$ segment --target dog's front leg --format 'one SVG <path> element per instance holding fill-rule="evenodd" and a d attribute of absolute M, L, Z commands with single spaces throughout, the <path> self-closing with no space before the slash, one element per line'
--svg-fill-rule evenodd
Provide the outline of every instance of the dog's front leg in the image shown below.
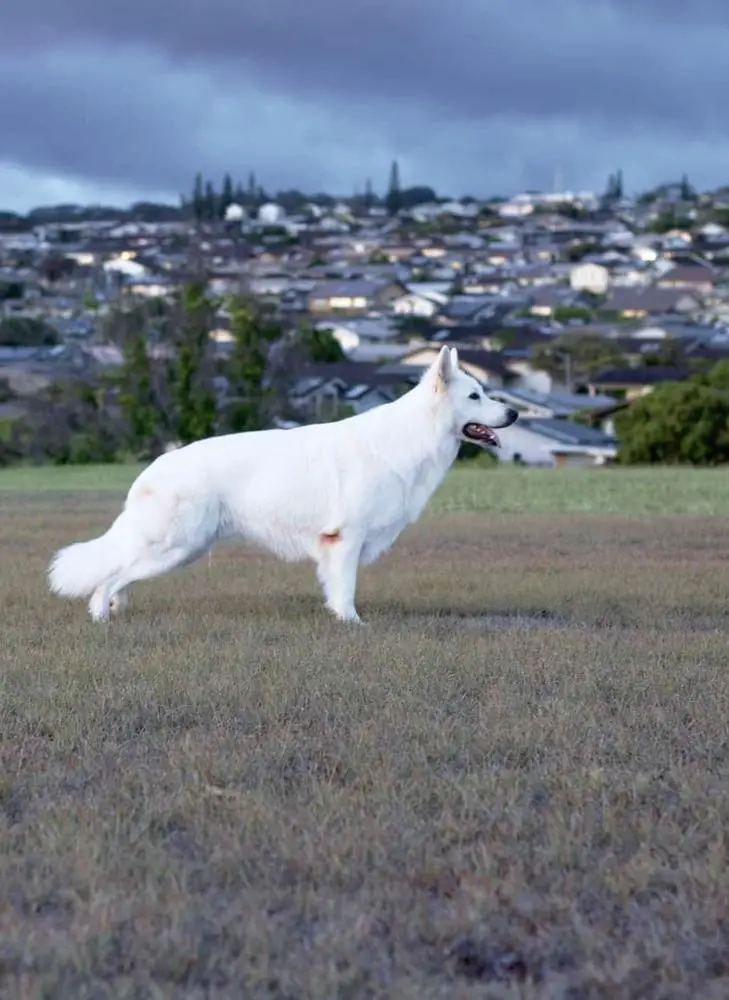
<path fill-rule="evenodd" d="M 324 593 L 327 608 L 341 621 L 361 622 L 355 607 L 355 598 L 358 567 L 363 544 L 361 538 L 349 537 L 344 532 L 336 531 L 321 536 L 321 552 L 318 564 L 318 574 Z"/>

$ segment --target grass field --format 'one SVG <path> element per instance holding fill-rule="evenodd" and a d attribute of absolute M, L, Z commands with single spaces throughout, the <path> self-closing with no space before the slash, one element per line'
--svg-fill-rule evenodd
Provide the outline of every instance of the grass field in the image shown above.
<path fill-rule="evenodd" d="M 517 513 L 596 513 L 632 516 L 670 514 L 729 515 L 729 469 L 636 469 L 554 470 L 502 467 L 487 470 L 461 467 L 454 471 L 432 502 L 431 510 L 435 512 L 475 512 L 487 510 Z M 59 467 L 0 470 L 0 511 L 5 493 L 14 494 L 115 492 L 121 499 L 142 466 L 111 465 L 103 467 Z"/>
<path fill-rule="evenodd" d="M 727 472 L 630 472 L 458 471 L 425 516 L 380 563 L 361 574 L 359 609 L 368 627 L 338 626 L 325 615 L 311 568 L 284 566 L 248 549 L 225 546 L 192 569 L 135 588 L 129 613 L 108 626 L 91 626 L 82 603 L 61 602 L 45 593 L 44 570 L 55 547 L 105 528 L 130 480 L 130 469 L 10 472 L 0 475 L 0 659 L 0 996 L 4 998 L 244 998 L 254 1000 L 545 998 L 549 1000 L 705 1000 L 729 997 L 729 613 L 729 524 Z"/>

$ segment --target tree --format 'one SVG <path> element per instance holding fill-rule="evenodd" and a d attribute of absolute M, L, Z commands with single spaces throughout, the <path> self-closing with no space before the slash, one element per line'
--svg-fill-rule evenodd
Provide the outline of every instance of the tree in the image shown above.
<path fill-rule="evenodd" d="M 150 456 L 155 453 L 162 437 L 163 412 L 154 389 L 151 363 L 144 329 L 138 329 L 126 339 L 123 350 L 123 363 L 118 376 L 120 408 L 125 421 L 129 447 L 135 454 Z"/>
<path fill-rule="evenodd" d="M 247 197 L 248 207 L 255 209 L 259 204 L 259 190 L 256 179 L 256 174 L 252 171 L 249 173 L 248 182 Z"/>
<path fill-rule="evenodd" d="M 574 263 L 578 262 L 590 255 L 600 252 L 601 246 L 598 242 L 588 240 L 586 241 L 578 241 L 564 247 L 564 256 L 566 261 Z"/>
<path fill-rule="evenodd" d="M 616 173 L 609 176 L 607 187 L 604 197 L 606 201 L 611 202 L 618 201 L 623 198 L 623 176 L 622 171 L 620 168 Z"/>
<path fill-rule="evenodd" d="M 407 188 L 399 192 L 400 203 L 400 207 L 408 209 L 423 204 L 429 204 L 437 201 L 437 195 L 433 188 L 426 186 L 420 185 Z"/>
<path fill-rule="evenodd" d="M 587 380 L 601 370 L 610 367 L 618 367 L 626 365 L 626 360 L 614 343 L 606 337 L 593 333 L 576 330 L 564 333 L 532 348 L 530 354 L 531 362 L 534 367 L 546 372 L 557 381 L 569 384 Z"/>
<path fill-rule="evenodd" d="M 584 324 L 589 323 L 592 319 L 592 311 L 588 308 L 580 306 L 568 306 L 558 306 L 554 309 L 553 318 L 556 322 L 563 323 L 567 323 L 573 320 L 577 320 Z"/>
<path fill-rule="evenodd" d="M 25 287 L 22 281 L 2 281 L 0 284 L 0 302 L 5 302 L 11 299 L 22 299 L 25 292 Z"/>
<path fill-rule="evenodd" d="M 696 197 L 696 193 L 689 181 L 687 176 L 685 173 L 682 177 L 680 185 L 680 194 L 681 200 L 686 202 L 693 201 Z"/>
<path fill-rule="evenodd" d="M 180 331 L 175 360 L 170 369 L 172 397 L 175 405 L 174 429 L 177 437 L 184 444 L 210 436 L 215 432 L 217 407 L 210 361 L 209 332 L 211 324 L 212 310 L 205 294 L 204 282 L 192 282 L 184 289 L 182 301 L 183 320 Z"/>
<path fill-rule="evenodd" d="M 644 365 L 649 366 L 676 367 L 686 367 L 688 362 L 685 351 L 684 344 L 679 339 L 667 339 L 662 343 L 658 349 L 644 355 Z"/>
<path fill-rule="evenodd" d="M 711 374 L 672 383 L 663 383 L 616 415 L 616 428 L 620 441 L 619 461 L 624 464 L 650 464 L 710 466 L 729 462 L 729 391 L 725 385 L 721 388 L 714 387 Z M 714 377 L 721 383 L 727 381 L 728 372 L 724 370 Z"/>
<path fill-rule="evenodd" d="M 685 216 L 678 215 L 673 208 L 669 208 L 657 214 L 646 228 L 648 232 L 659 234 L 663 234 L 675 229 L 685 230 L 691 228 L 692 224 L 692 220 Z"/>
<path fill-rule="evenodd" d="M 38 274 L 45 280 L 51 284 L 54 284 L 65 277 L 70 277 L 73 273 L 76 266 L 74 260 L 62 254 L 51 253 L 44 258 L 38 267 Z"/>
<path fill-rule="evenodd" d="M 402 195 L 400 185 L 399 164 L 394 160 L 391 167 L 390 180 L 385 202 L 389 216 L 396 216 L 402 206 Z"/>
<path fill-rule="evenodd" d="M 33 347 L 54 346 L 60 344 L 60 338 L 56 329 L 43 321 L 28 317 L 11 317 L 0 321 L 0 345 L 10 347 Z"/>
<path fill-rule="evenodd" d="M 363 206 L 365 214 L 369 214 L 374 206 L 375 200 L 371 181 L 368 177 L 365 184 L 365 191 L 363 201 Z"/>
<path fill-rule="evenodd" d="M 585 220 L 589 217 L 589 213 L 582 205 L 571 202 L 563 202 L 554 207 L 554 211 L 560 216 L 577 221 Z"/>
<path fill-rule="evenodd" d="M 306 352 L 309 359 L 315 363 L 334 363 L 346 360 L 346 356 L 339 342 L 329 329 L 308 325 L 300 328 L 299 335 L 300 341 Z"/>
<path fill-rule="evenodd" d="M 226 210 L 234 201 L 234 189 L 232 179 L 229 174 L 226 173 L 223 180 L 223 185 L 218 207 L 218 215 L 221 219 L 224 218 Z"/>
<path fill-rule="evenodd" d="M 205 201 L 202 174 L 198 172 L 195 178 L 192 200 L 192 205 L 193 215 L 196 221 L 200 222 L 204 219 L 205 211 Z"/>
<path fill-rule="evenodd" d="M 115 417 L 111 401 L 111 389 L 104 382 L 96 381 L 81 383 L 70 381 L 52 384 L 30 403 L 26 416 L 18 422 L 16 444 L 25 457 L 57 464 L 82 464 L 109 463 L 118 460 L 123 440 L 123 424 Z"/>
<path fill-rule="evenodd" d="M 180 324 L 179 308 L 162 296 L 154 296 L 135 303 L 130 306 L 112 309 L 102 320 L 102 333 L 104 341 L 108 341 L 120 347 L 124 351 L 127 340 L 137 332 L 143 329 L 148 341 L 156 343 L 172 343 Z"/>
<path fill-rule="evenodd" d="M 207 181 L 204 188 L 203 205 L 203 218 L 207 221 L 214 221 L 218 216 L 218 198 L 213 185 L 211 181 Z"/>
<path fill-rule="evenodd" d="M 236 296 L 228 304 L 230 319 L 230 331 L 234 339 L 232 353 L 224 369 L 228 382 L 228 399 L 225 406 L 224 421 L 226 429 L 231 432 L 238 432 L 261 429 L 269 423 L 269 405 L 273 394 L 266 382 L 271 345 L 282 337 L 282 329 L 273 320 L 270 314 L 253 300 L 245 296 Z"/>
<path fill-rule="evenodd" d="M 729 393 L 729 360 L 725 359 L 716 363 L 707 374 L 696 376 L 696 381 L 703 383 L 712 388 Z"/>

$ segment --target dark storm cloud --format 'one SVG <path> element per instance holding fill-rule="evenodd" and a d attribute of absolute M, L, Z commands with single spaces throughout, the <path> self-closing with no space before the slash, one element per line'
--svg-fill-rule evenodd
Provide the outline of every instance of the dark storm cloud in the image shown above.
<path fill-rule="evenodd" d="M 692 143 L 692 162 L 720 163 L 729 117 L 722 95 L 729 86 L 729 4 L 720 0 L 698 0 L 689 6 L 673 0 L 549 0 L 497 0 L 488 4 L 467 0 L 351 0 L 343 6 L 333 0 L 212 0 L 172 4 L 169 0 L 133 0 L 109 5 L 93 0 L 25 0 L 0 14 L 0 99 L 4 112 L 1 158 L 40 168 L 176 190 L 197 166 L 222 173 L 234 159 L 262 165 L 281 184 L 348 183 L 396 155 L 460 188 L 494 173 L 502 184 L 517 163 L 532 183 L 554 160 L 581 174 L 612 169 L 624 149 L 648 174 L 675 155 L 675 143 Z M 486 156 L 502 165 L 475 168 Z M 616 159 L 603 162 L 611 146 Z"/>

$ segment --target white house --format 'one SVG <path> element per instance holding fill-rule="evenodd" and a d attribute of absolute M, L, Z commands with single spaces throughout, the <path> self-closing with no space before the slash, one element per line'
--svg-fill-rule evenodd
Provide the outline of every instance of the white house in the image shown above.
<path fill-rule="evenodd" d="M 286 217 L 285 209 L 277 203 L 270 202 L 264 204 L 259 208 L 257 216 L 259 224 L 266 226 L 281 224 Z"/>
<path fill-rule="evenodd" d="M 607 268 L 599 264 L 591 262 L 584 262 L 571 269 L 569 279 L 571 288 L 576 292 L 586 291 L 596 295 L 605 294 L 609 288 L 610 280 L 609 272 Z"/>
<path fill-rule="evenodd" d="M 408 287 L 407 293 L 396 299 L 391 304 L 392 312 L 399 316 L 413 316 L 430 318 L 435 315 L 448 300 L 448 294 L 426 286 L 425 285 L 421 291 L 416 284 Z"/>
<path fill-rule="evenodd" d="M 605 432 L 564 419 L 539 419 L 522 417 L 514 425 L 498 431 L 502 447 L 495 453 L 502 462 L 518 462 L 528 465 L 537 465 L 557 467 L 587 467 L 604 465 L 616 459 L 618 448 L 617 441 Z"/>

